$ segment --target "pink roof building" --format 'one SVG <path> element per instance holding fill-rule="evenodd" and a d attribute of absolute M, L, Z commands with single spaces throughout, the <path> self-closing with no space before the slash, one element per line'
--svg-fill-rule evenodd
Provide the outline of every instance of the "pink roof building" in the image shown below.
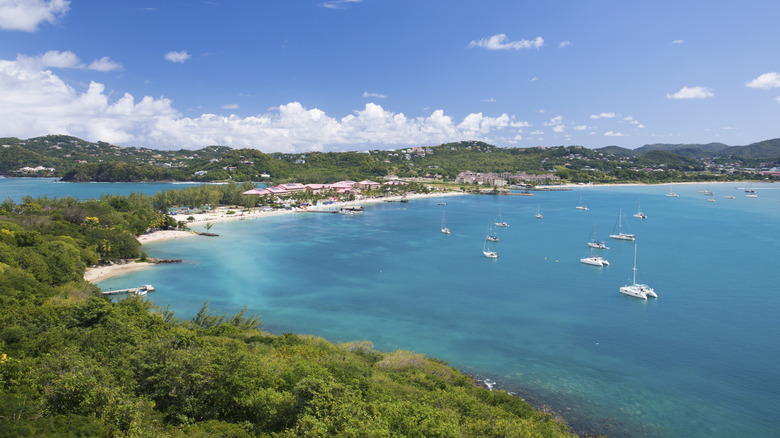
<path fill-rule="evenodd" d="M 306 187 L 303 184 L 299 183 L 288 183 L 284 184 L 280 184 L 275 187 L 280 187 L 284 189 L 289 192 L 293 192 L 304 191 Z"/>

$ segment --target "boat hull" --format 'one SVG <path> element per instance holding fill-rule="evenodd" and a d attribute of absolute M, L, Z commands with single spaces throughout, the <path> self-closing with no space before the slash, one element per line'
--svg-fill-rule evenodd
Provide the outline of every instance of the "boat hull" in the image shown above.
<path fill-rule="evenodd" d="M 624 286 L 620 288 L 620 293 L 637 298 L 647 300 L 647 295 L 644 293 L 639 289 L 634 286 Z"/>
<path fill-rule="evenodd" d="M 579 259 L 581 263 L 589 265 L 594 266 L 600 267 L 609 266 L 609 261 L 605 260 L 600 257 L 587 257 L 585 258 Z"/>
<path fill-rule="evenodd" d="M 635 235 L 625 234 L 620 233 L 622 234 L 614 234 L 609 236 L 610 238 L 618 240 L 634 241 L 635 239 Z"/>

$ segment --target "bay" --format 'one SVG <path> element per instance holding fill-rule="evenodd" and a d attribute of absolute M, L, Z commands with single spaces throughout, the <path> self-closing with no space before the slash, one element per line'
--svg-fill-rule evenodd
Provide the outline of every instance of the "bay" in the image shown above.
<path fill-rule="evenodd" d="M 60 182 L 58 178 L 0 178 L 0 202 L 9 199 L 17 203 L 24 197 L 29 195 L 33 197 L 46 196 L 50 198 L 59 198 L 70 196 L 83 200 L 97 198 L 105 194 L 128 195 L 133 192 L 151 195 L 164 190 L 181 189 L 202 183 L 173 182 L 123 183 L 110 183 L 96 182 L 82 183 Z"/>
<path fill-rule="evenodd" d="M 103 289 L 154 284 L 158 291 L 147 296 L 159 305 L 169 304 L 179 318 L 191 318 L 207 299 L 212 310 L 234 313 L 244 306 L 261 315 L 266 331 L 308 333 L 336 341 L 368 339 L 380 350 L 409 349 L 447 360 L 456 368 L 497 382 L 498 386 L 562 414 L 577 431 L 617 436 L 775 436 L 780 422 L 780 377 L 775 365 L 780 357 L 780 329 L 775 322 L 780 306 L 776 263 L 780 242 L 780 192 L 774 184 L 753 184 L 760 197 L 746 199 L 740 184 L 708 184 L 716 202 L 708 202 L 701 185 L 675 185 L 679 198 L 666 198 L 669 186 L 585 187 L 563 192 L 537 192 L 535 196 L 466 196 L 370 205 L 363 215 L 294 214 L 213 225 L 220 238 L 195 238 L 144 245 L 149 256 L 184 258 L 183 264 L 158 266 L 99 283 Z M 654 287 L 660 298 L 644 301 L 618 294 L 619 287 L 631 282 L 634 243 L 607 239 L 622 207 L 625 216 L 624 231 L 637 234 L 638 280 Z M 612 265 L 600 269 L 579 263 L 595 222 L 599 237 L 612 248 L 602 253 Z M 512 226 L 499 231 L 498 260 L 488 260 L 481 253 L 486 226 L 499 215 Z M 439 232 L 444 208 L 451 236 Z M 647 220 L 632 218 L 640 202 Z M 588 211 L 575 210 L 581 194 Z M 545 219 L 534 219 L 538 204 Z"/>

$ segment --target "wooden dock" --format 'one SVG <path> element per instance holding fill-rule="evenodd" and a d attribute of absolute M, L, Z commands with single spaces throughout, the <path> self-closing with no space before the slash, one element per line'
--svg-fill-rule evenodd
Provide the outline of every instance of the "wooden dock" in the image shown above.
<path fill-rule="evenodd" d="M 125 294 L 145 295 L 148 292 L 152 292 L 156 289 L 151 285 L 144 285 L 142 286 L 133 288 L 121 289 L 104 291 L 100 292 L 104 295 Z"/>

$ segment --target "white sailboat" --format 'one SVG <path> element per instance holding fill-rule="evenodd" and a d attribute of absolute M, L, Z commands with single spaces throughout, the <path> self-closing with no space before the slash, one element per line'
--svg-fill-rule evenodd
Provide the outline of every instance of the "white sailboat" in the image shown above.
<path fill-rule="evenodd" d="M 497 219 L 495 223 L 496 226 L 501 227 L 509 227 L 509 224 L 501 219 L 501 211 L 499 208 L 499 214 Z"/>
<path fill-rule="evenodd" d="M 646 219 L 647 217 L 647 215 L 641 211 L 641 206 L 642 205 L 638 204 L 638 209 L 637 213 L 634 214 L 633 217 L 641 219 Z"/>
<path fill-rule="evenodd" d="M 483 245 L 483 255 L 488 258 L 494 259 L 498 259 L 498 255 L 496 251 L 490 250 L 487 237 L 486 238 Z"/>
<path fill-rule="evenodd" d="M 593 229 L 591 235 L 591 239 L 587 244 L 590 248 L 607 250 L 609 249 L 603 241 L 598 241 L 596 238 L 596 224 L 594 221 Z"/>
<path fill-rule="evenodd" d="M 679 195 L 673 191 L 672 187 L 670 187 L 670 190 L 668 194 L 666 194 L 666 197 L 679 197 Z"/>
<path fill-rule="evenodd" d="M 586 257 L 580 259 L 580 262 L 584 264 L 601 267 L 609 266 L 609 262 L 600 255 L 593 255 L 593 249 L 591 248 L 590 252 L 590 256 Z"/>
<path fill-rule="evenodd" d="M 635 243 L 634 265 L 633 268 L 633 284 L 624 286 L 619 289 L 620 293 L 646 300 L 649 297 L 657 298 L 657 295 L 654 291 L 654 289 L 645 284 L 638 284 L 636 281 L 636 252 L 637 248 Z"/>
<path fill-rule="evenodd" d="M 494 233 L 490 224 L 489 222 L 486 235 L 486 240 L 489 241 L 494 242 L 498 242 L 499 240 L 498 236 Z"/>
<path fill-rule="evenodd" d="M 588 207 L 583 205 L 582 202 L 582 195 L 580 195 L 580 197 L 579 204 L 574 208 L 581 210 L 588 210 Z"/>
<path fill-rule="evenodd" d="M 540 212 L 540 204 L 538 204 L 536 215 L 535 214 L 536 219 L 542 219 L 543 217 L 541 213 Z"/>
<path fill-rule="evenodd" d="M 441 232 L 448 235 L 451 234 L 450 230 L 445 224 L 445 211 L 443 211 L 442 218 L 441 228 Z"/>
<path fill-rule="evenodd" d="M 609 237 L 615 239 L 620 240 L 624 240 L 635 241 L 635 234 L 627 234 L 622 232 L 622 208 L 620 211 L 618 220 L 616 224 L 615 228 L 617 228 L 617 233 L 615 233 L 615 229 L 613 227 L 613 234 L 610 234 Z"/>

